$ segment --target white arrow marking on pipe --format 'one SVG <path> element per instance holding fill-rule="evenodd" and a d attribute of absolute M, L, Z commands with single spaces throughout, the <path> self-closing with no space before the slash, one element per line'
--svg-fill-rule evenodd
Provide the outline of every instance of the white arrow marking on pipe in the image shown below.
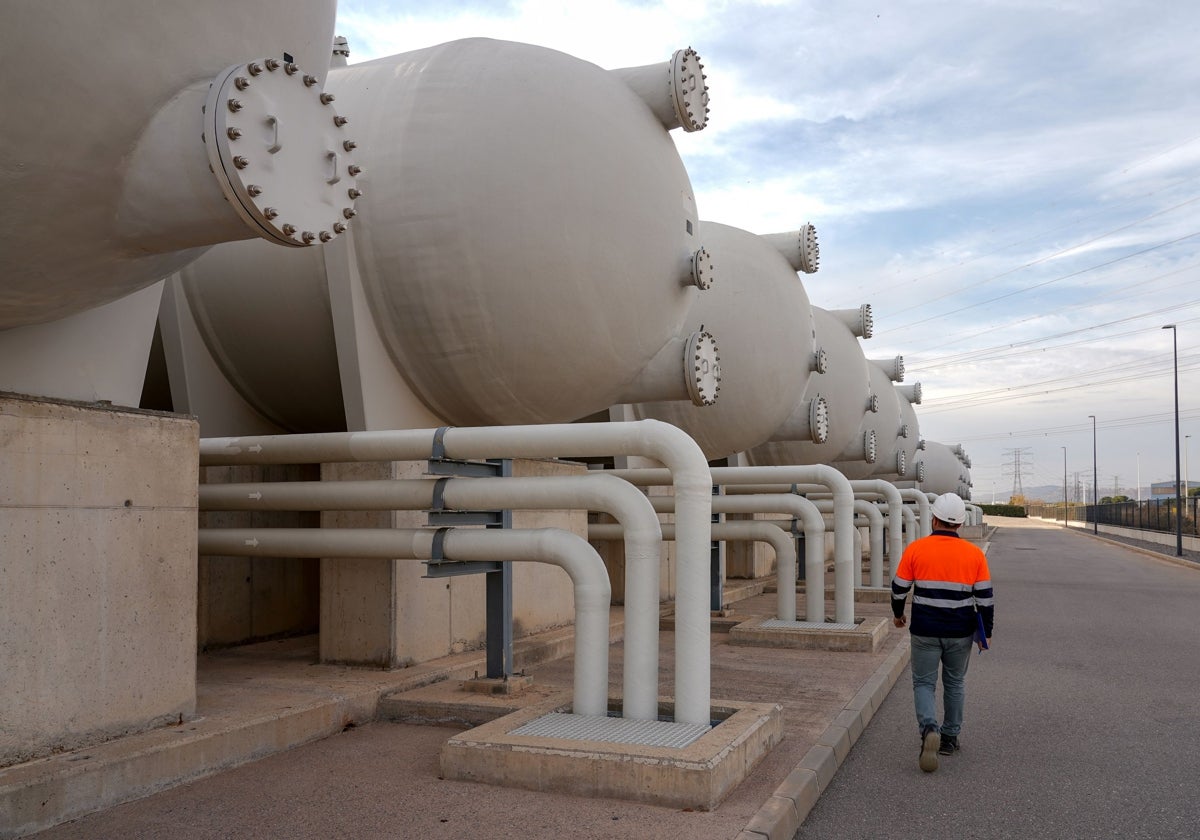
<path fill-rule="evenodd" d="M 257 444 L 248 447 L 248 451 L 255 453 L 258 453 L 262 451 L 262 446 Z"/>
<path fill-rule="evenodd" d="M 256 492 L 254 493 L 248 494 L 248 498 L 252 500 L 261 500 L 262 496 L 261 492 Z"/>
<path fill-rule="evenodd" d="M 252 547 L 257 547 L 259 543 L 258 543 L 257 539 L 250 539 L 244 541 L 244 545 Z"/>

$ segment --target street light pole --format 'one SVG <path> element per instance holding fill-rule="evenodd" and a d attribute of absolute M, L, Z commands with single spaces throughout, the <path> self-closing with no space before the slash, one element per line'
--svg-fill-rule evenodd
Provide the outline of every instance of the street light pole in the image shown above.
<path fill-rule="evenodd" d="M 1096 415 L 1088 415 L 1093 422 L 1093 516 L 1094 534 L 1098 535 L 1098 518 L 1099 514 L 1098 505 L 1098 482 L 1097 459 L 1096 428 Z"/>
<path fill-rule="evenodd" d="M 1067 446 L 1062 446 L 1060 447 L 1063 451 L 1064 475 L 1064 483 L 1063 488 L 1064 496 L 1063 500 L 1064 514 L 1063 524 L 1065 529 L 1068 525 L 1067 484 Z"/>
<path fill-rule="evenodd" d="M 1182 503 L 1180 473 L 1180 426 L 1179 403 L 1177 339 L 1177 329 L 1175 324 L 1163 325 L 1162 329 L 1170 329 L 1173 334 L 1174 382 L 1175 430 L 1176 519 L 1177 556 L 1183 557 L 1182 528 L 1182 516 L 1183 512 Z"/>

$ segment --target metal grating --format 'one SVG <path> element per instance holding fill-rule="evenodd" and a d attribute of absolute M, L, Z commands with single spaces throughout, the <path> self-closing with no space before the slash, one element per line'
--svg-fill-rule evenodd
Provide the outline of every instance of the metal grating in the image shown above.
<path fill-rule="evenodd" d="M 761 622 L 759 628 L 770 629 L 814 629 L 837 630 L 853 630 L 858 629 L 858 624 L 849 623 L 792 621 L 777 619 L 769 619 Z"/>
<path fill-rule="evenodd" d="M 658 747 L 679 748 L 686 747 L 709 731 L 711 727 L 705 724 L 694 724 L 665 721 L 635 720 L 616 717 L 577 715 L 566 713 L 551 713 L 526 723 L 507 734 L 522 735 L 578 740 L 584 740 Z"/>

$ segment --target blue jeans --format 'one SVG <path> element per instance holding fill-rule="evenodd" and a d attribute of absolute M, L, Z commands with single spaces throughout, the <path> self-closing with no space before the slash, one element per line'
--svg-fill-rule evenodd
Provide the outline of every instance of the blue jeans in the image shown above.
<path fill-rule="evenodd" d="M 951 736 L 957 736 L 961 728 L 965 696 L 965 679 L 969 664 L 973 640 L 970 636 L 959 638 L 945 638 L 911 635 L 911 663 L 915 708 L 918 726 L 922 732 L 927 725 L 937 726 L 936 693 L 940 664 L 943 687 L 943 721 L 939 732 Z"/>

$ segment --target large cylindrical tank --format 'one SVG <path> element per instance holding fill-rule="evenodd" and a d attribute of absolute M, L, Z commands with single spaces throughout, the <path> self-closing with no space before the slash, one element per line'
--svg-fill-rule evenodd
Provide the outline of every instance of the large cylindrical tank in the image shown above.
<path fill-rule="evenodd" d="M 899 446 L 901 426 L 901 409 L 892 378 L 882 365 L 874 361 L 868 361 L 867 365 L 870 382 L 871 394 L 857 434 L 847 449 L 854 457 L 837 461 L 834 465 L 849 478 L 857 480 L 896 472 L 907 467 L 902 450 Z"/>
<path fill-rule="evenodd" d="M 214 137 L 201 141 L 206 84 L 237 63 L 274 56 L 281 62 L 275 85 L 299 96 L 325 127 L 318 95 L 329 61 L 336 0 L 258 0 L 146 3 L 129 0 L 61 0 L 52 3 L 17 0 L 5 4 L 2 13 L 8 37 L 0 54 L 0 74 L 9 90 L 18 91 L 19 111 L 9 115 L 0 140 L 0 329 L 54 320 L 119 298 L 161 279 L 197 254 L 179 249 L 263 234 L 256 221 L 239 219 L 207 170 Z M 264 87 L 254 80 L 245 95 L 246 113 L 273 106 L 254 97 Z M 284 119 L 288 155 L 304 144 L 294 120 Z M 285 53 L 303 70 L 285 83 L 282 64 Z M 244 143 L 255 143 L 259 125 L 246 125 Z M 261 173 L 261 160 L 251 153 L 247 171 Z M 228 110 L 207 110 L 213 120 L 233 115 Z M 300 78 L 309 73 L 315 82 L 307 88 Z M 286 189 L 303 190 L 300 177 Z"/>
<path fill-rule="evenodd" d="M 923 455 L 925 478 L 919 485 L 920 489 L 925 492 L 939 494 L 953 492 L 969 500 L 970 492 L 970 481 L 969 470 L 950 446 L 933 441 L 927 441 Z"/>
<path fill-rule="evenodd" d="M 717 336 L 721 372 L 720 399 L 705 407 L 682 401 L 640 403 L 633 406 L 634 416 L 662 420 L 685 430 L 701 447 L 710 461 L 762 444 L 786 420 L 803 393 L 814 366 L 815 337 L 811 304 L 794 267 L 771 240 L 735 227 L 701 221 L 699 237 L 720 261 L 715 263 L 717 278 L 711 289 L 697 297 L 686 323 L 688 327 L 702 326 Z M 809 226 L 785 239 L 798 254 L 802 240 L 816 241 Z"/>
<path fill-rule="evenodd" d="M 625 81 L 638 72 L 613 72 L 553 50 L 517 43 L 472 38 L 330 71 L 326 87 L 349 113 L 366 115 L 355 136 L 372 150 L 372 166 L 362 173 L 353 236 L 358 274 L 385 349 L 413 391 L 433 414 L 456 426 L 571 421 L 621 403 L 635 379 L 679 332 L 702 284 L 692 270 L 702 245 L 692 187 L 664 121 Z M 218 248 L 186 272 L 188 297 L 226 374 L 259 410 L 289 430 L 320 428 L 336 415 L 336 357 L 329 320 L 328 282 L 322 255 L 267 252 L 253 242 Z M 308 364 L 288 362 L 300 342 Z M 678 383 L 684 382 L 683 351 L 675 363 Z"/>
<path fill-rule="evenodd" d="M 812 307 L 816 344 L 816 374 L 812 375 L 796 409 L 799 414 L 820 406 L 822 435 L 810 434 L 802 438 L 780 429 L 774 433 L 773 440 L 748 450 L 746 456 L 752 465 L 799 464 L 830 464 L 857 440 L 864 413 L 868 410 L 871 397 L 869 367 L 858 338 L 870 337 L 873 327 L 870 306 L 864 305 L 858 309 L 830 311 L 816 306 Z"/>
<path fill-rule="evenodd" d="M 894 389 L 900 410 L 900 431 L 896 446 L 896 457 L 891 470 L 885 470 L 874 476 L 895 483 L 917 482 L 918 478 L 918 471 L 923 471 L 923 443 L 920 437 L 919 423 L 914 404 L 919 404 L 921 399 L 921 385 L 920 382 L 905 386 L 895 386 Z"/>

